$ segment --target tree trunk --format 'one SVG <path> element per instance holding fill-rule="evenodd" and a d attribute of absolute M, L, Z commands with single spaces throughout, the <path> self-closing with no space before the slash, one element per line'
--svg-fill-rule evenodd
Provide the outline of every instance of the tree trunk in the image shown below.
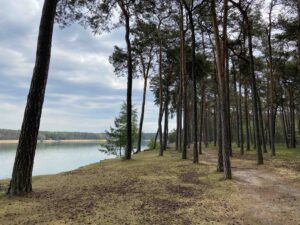
<path fill-rule="evenodd" d="M 144 79 L 143 97 L 142 103 L 141 114 L 139 126 L 138 137 L 137 153 L 138 152 L 142 151 L 141 150 L 142 135 L 142 131 L 144 118 L 145 105 L 146 101 L 147 85 L 148 76 L 145 76 Z"/>
<path fill-rule="evenodd" d="M 292 88 L 289 91 L 289 103 L 290 121 L 290 147 L 292 148 L 296 148 L 296 138 L 295 121 L 295 110 L 294 93 L 294 89 L 293 91 Z"/>
<path fill-rule="evenodd" d="M 224 172 L 223 159 L 223 155 L 222 136 L 222 130 L 221 113 L 221 106 L 219 98 L 218 98 L 217 102 L 218 110 L 218 142 L 218 154 L 217 171 L 220 172 Z"/>
<path fill-rule="evenodd" d="M 250 151 L 250 138 L 249 121 L 249 114 L 248 107 L 249 109 L 248 104 L 248 93 L 247 84 L 244 85 L 245 102 L 245 116 L 246 132 L 246 150 L 249 151 Z"/>
<path fill-rule="evenodd" d="M 154 149 L 156 149 L 157 141 L 157 139 L 160 134 L 159 131 L 160 133 L 159 127 L 158 127 L 154 142 Z M 163 105 L 163 109 L 161 113 L 160 111 L 160 114 L 158 118 L 158 123 L 161 123 L 162 121 L 163 116 L 165 107 Z"/>
<path fill-rule="evenodd" d="M 272 12 L 274 4 L 274 0 L 272 0 L 270 4 L 269 19 L 268 39 L 268 45 L 269 61 L 270 81 L 270 99 L 269 118 L 269 139 L 272 157 L 276 155 L 275 148 L 275 143 L 274 145 L 275 139 L 274 135 L 275 133 L 275 129 L 274 110 L 274 84 L 273 65 L 273 55 L 271 38 L 272 32 Z"/>
<path fill-rule="evenodd" d="M 240 116 L 238 100 L 237 89 L 236 80 L 236 76 L 235 63 L 233 59 L 232 60 L 233 77 L 234 91 L 235 106 L 236 114 L 236 133 L 237 145 L 240 149 Z"/>
<path fill-rule="evenodd" d="M 194 143 L 193 148 L 193 163 L 199 163 L 198 150 L 198 142 L 197 144 L 198 138 L 198 126 L 197 101 L 197 93 L 196 76 L 195 65 L 196 55 L 195 30 L 192 11 L 193 9 L 193 2 L 192 2 L 190 7 L 186 4 L 185 0 L 183 0 L 186 9 L 188 13 L 189 20 L 191 32 L 192 46 L 192 73 L 193 93 L 193 111 L 192 109 L 193 115 L 193 123 L 189 123 L 194 125 L 193 126 L 193 139 Z"/>
<path fill-rule="evenodd" d="M 182 159 L 187 159 L 187 135 L 188 133 L 187 120 L 188 115 L 187 110 L 187 81 L 185 59 L 185 51 L 184 47 L 185 43 L 184 26 L 183 22 L 184 18 L 183 13 L 183 6 L 180 2 L 180 48 L 181 68 L 182 85 L 183 101 L 183 134 L 182 153 Z"/>
<path fill-rule="evenodd" d="M 297 38 L 298 56 L 298 65 L 297 67 L 298 77 L 300 77 L 300 0 L 297 0 L 297 5 L 298 21 L 297 37 Z M 300 122 L 299 123 L 300 125 Z"/>
<path fill-rule="evenodd" d="M 205 136 L 204 143 L 206 148 L 208 148 L 209 140 L 209 122 L 208 107 L 208 103 L 206 102 L 205 108 L 205 112 L 204 116 L 205 115 L 204 119 L 205 125 Z"/>
<path fill-rule="evenodd" d="M 163 150 L 166 150 L 167 149 L 168 135 L 168 117 L 169 117 L 168 113 L 169 109 L 168 111 L 169 97 L 169 88 L 167 84 L 166 89 L 165 106 L 165 114 L 164 131 L 164 145 Z"/>
<path fill-rule="evenodd" d="M 244 141 L 243 124 L 242 107 L 242 84 L 241 73 L 239 73 L 239 108 L 238 106 L 239 112 L 239 129 L 240 145 L 240 154 L 243 155 L 244 153 Z"/>
<path fill-rule="evenodd" d="M 124 159 L 128 160 L 131 159 L 132 151 L 132 81 L 133 77 L 132 58 L 132 51 L 130 37 L 130 17 L 129 13 L 126 8 L 126 6 L 124 2 L 124 0 L 121 0 L 117 2 L 123 14 L 125 21 L 125 30 L 126 30 L 125 34 L 125 38 L 127 49 L 127 68 L 128 72 L 127 83 L 127 122 L 126 126 L 127 138 L 127 142 L 126 146 Z"/>
<path fill-rule="evenodd" d="M 252 42 L 252 26 L 248 18 L 248 15 L 244 14 L 247 26 L 248 40 L 248 44 L 250 59 L 250 68 L 251 72 L 250 76 L 252 91 L 253 108 L 254 120 L 255 137 L 256 145 L 257 163 L 258 165 L 263 164 L 263 157 L 260 140 L 259 118 L 258 111 L 258 99 L 256 83 L 256 78 L 254 64 L 254 60 Z"/>
<path fill-rule="evenodd" d="M 159 95 L 160 103 L 159 114 L 162 114 L 163 97 L 163 93 L 162 76 L 162 41 L 160 37 L 159 55 L 159 81 L 160 85 L 159 92 L 160 90 Z M 163 141 L 162 128 L 161 119 L 159 119 L 158 123 L 159 131 L 160 141 L 160 145 L 159 156 L 163 156 Z M 159 28 L 159 32 L 161 32 L 160 30 Z"/>
<path fill-rule="evenodd" d="M 177 84 L 177 98 L 176 115 L 176 150 L 179 151 L 181 150 L 180 145 L 181 140 L 180 134 L 181 136 L 181 119 L 180 121 L 181 113 L 181 77 L 179 74 L 179 82 Z"/>
<path fill-rule="evenodd" d="M 288 147 L 289 149 L 289 140 L 287 134 L 287 130 L 285 118 L 285 112 L 283 102 L 283 100 L 280 101 L 282 101 L 281 104 L 281 117 L 282 121 L 283 133 L 287 149 Z"/>
<path fill-rule="evenodd" d="M 31 192 L 32 190 L 32 173 L 36 148 L 41 116 L 47 81 L 51 54 L 51 50 L 53 30 L 56 8 L 58 0 L 45 0 L 44 2 L 40 24 L 39 31 L 36 54 L 36 60 L 26 106 L 21 130 L 14 164 L 12 176 L 8 190 L 8 195 L 16 195 Z"/>
<path fill-rule="evenodd" d="M 215 39 L 216 52 L 216 56 L 218 76 L 218 88 L 220 100 L 220 105 L 222 129 L 222 151 L 223 159 L 224 175 L 225 179 L 231 179 L 232 177 L 231 173 L 230 156 L 230 149 L 228 137 L 227 131 L 228 133 L 228 119 L 229 115 L 226 114 L 228 113 L 227 106 L 226 96 L 225 75 L 226 77 L 225 65 L 227 54 L 227 27 L 228 5 L 228 1 L 224 0 L 224 12 L 223 31 L 223 35 L 222 48 L 221 45 L 221 41 L 219 35 L 219 30 L 217 21 L 215 1 L 211 0 L 211 10 L 213 27 Z"/>
<path fill-rule="evenodd" d="M 258 97 L 258 104 L 259 108 L 258 106 L 259 112 L 259 122 L 260 126 L 261 138 L 263 148 L 263 152 L 266 153 L 267 153 L 266 143 L 264 131 L 264 122 L 262 112 L 261 101 L 259 95 Z"/>
<path fill-rule="evenodd" d="M 202 154 L 202 145 L 203 133 L 203 129 L 204 113 L 204 109 L 205 97 L 205 93 L 204 80 L 201 84 L 201 95 L 200 112 L 200 120 L 199 137 L 199 154 Z"/>
<path fill-rule="evenodd" d="M 226 133 L 228 141 L 229 153 L 231 157 L 233 156 L 232 145 L 232 140 L 231 123 L 230 104 L 230 90 L 229 86 L 230 82 L 229 62 L 229 58 L 228 49 L 223 48 L 224 54 L 226 54 L 225 61 L 226 62 L 225 65 L 225 89 L 226 103 L 227 117 L 226 119 L 227 123 L 226 128 L 227 126 L 227 131 Z M 226 40 L 225 40 L 226 42 L 228 41 Z"/>
<path fill-rule="evenodd" d="M 213 124 L 214 122 L 213 129 L 213 143 L 214 141 L 213 145 L 216 146 L 217 140 L 217 110 L 218 112 L 217 107 L 218 107 L 217 104 L 217 98 L 215 93 L 214 96 L 215 101 L 213 102 L 215 102 L 214 107 Z"/>

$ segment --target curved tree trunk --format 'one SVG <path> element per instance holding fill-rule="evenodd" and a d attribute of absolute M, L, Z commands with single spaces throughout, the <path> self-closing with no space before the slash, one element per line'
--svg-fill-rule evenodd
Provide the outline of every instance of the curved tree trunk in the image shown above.
<path fill-rule="evenodd" d="M 20 136 L 15 159 L 12 176 L 8 190 L 8 195 L 16 195 L 32 191 L 32 173 L 39 129 L 47 81 L 50 61 L 53 30 L 56 8 L 58 0 L 45 0 L 42 12 L 41 22 L 40 23 L 35 65 L 27 101 Z"/>
<path fill-rule="evenodd" d="M 147 83 L 148 78 L 147 75 L 144 79 L 143 97 L 142 103 L 141 114 L 139 126 L 138 136 L 137 151 L 138 152 L 142 151 L 141 150 L 142 135 L 142 131 L 144 118 L 145 105 L 146 101 Z"/>

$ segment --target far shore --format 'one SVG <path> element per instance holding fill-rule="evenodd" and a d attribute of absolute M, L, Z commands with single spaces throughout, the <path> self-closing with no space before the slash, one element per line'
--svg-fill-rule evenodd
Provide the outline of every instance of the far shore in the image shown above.
<path fill-rule="evenodd" d="M 107 141 L 104 139 L 74 139 L 72 140 L 42 140 L 44 141 L 38 140 L 38 143 L 104 143 Z M 18 140 L 0 140 L 0 144 L 17 144 L 18 142 Z"/>

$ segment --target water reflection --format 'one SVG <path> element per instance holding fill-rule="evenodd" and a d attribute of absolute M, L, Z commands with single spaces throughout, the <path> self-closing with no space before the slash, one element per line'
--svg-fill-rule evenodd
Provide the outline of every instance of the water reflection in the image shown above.
<path fill-rule="evenodd" d="M 54 174 L 59 172 L 72 170 L 85 165 L 92 163 L 98 162 L 104 159 L 113 158 L 116 156 L 106 154 L 99 151 L 100 145 L 97 143 L 39 143 L 37 149 L 36 153 L 34 166 L 33 171 L 33 175 L 37 175 Z M 11 176 L 15 155 L 17 144 L 0 144 L 0 179 L 10 178 Z"/>

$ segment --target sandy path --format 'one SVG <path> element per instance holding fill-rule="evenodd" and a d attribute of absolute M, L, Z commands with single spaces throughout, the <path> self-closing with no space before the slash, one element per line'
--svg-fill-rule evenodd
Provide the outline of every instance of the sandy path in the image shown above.
<path fill-rule="evenodd" d="M 254 162 L 247 160 L 240 160 L 232 158 L 232 164 L 233 180 L 238 186 L 243 201 L 241 211 L 241 216 L 251 217 L 257 221 L 257 224 L 270 225 L 300 225 L 300 181 L 266 169 L 262 166 L 260 167 L 255 165 Z M 215 151 L 209 151 L 204 152 L 204 161 L 216 164 L 216 158 Z"/>

